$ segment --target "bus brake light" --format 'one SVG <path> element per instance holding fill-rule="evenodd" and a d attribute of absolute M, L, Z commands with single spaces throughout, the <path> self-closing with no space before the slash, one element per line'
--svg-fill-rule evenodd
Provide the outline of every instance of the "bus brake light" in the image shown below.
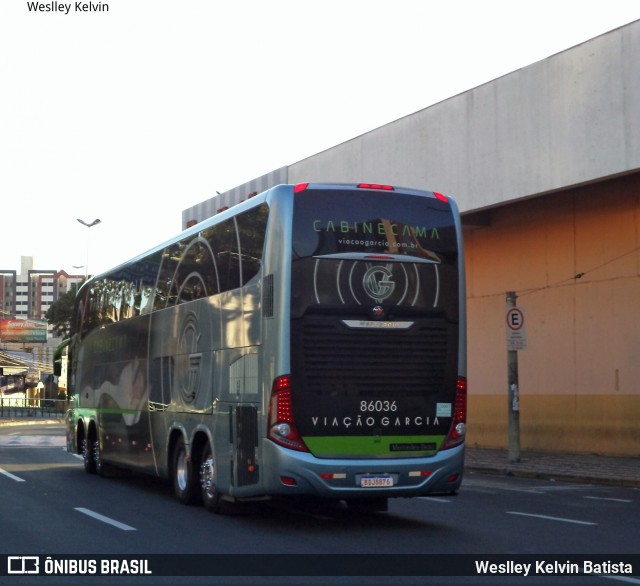
<path fill-rule="evenodd" d="M 268 437 L 277 444 L 287 448 L 299 451 L 309 451 L 298 432 L 294 422 L 291 392 L 291 380 L 289 375 L 277 377 L 273 382 L 270 401 L 268 424 Z"/>
<path fill-rule="evenodd" d="M 465 377 L 458 377 L 456 387 L 456 391 L 455 402 L 453 408 L 453 414 L 450 430 L 441 448 L 442 450 L 451 448 L 459 445 L 464 442 L 466 434 L 467 393 L 467 381 Z"/>
<path fill-rule="evenodd" d="M 375 184 L 369 183 L 361 183 L 356 187 L 363 189 L 369 189 L 389 191 L 393 191 L 394 187 L 390 185 Z"/>
<path fill-rule="evenodd" d="M 448 200 L 447 196 L 443 194 L 438 192 L 434 192 L 434 196 L 440 201 L 446 203 L 448 202 Z"/>
<path fill-rule="evenodd" d="M 308 187 L 309 183 L 299 183 L 294 186 L 294 193 L 299 193 L 305 191 Z"/>

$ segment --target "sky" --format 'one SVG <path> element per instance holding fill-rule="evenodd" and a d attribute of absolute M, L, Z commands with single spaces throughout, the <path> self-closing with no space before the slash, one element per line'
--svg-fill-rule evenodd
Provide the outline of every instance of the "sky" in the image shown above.
<path fill-rule="evenodd" d="M 98 274 L 179 234 L 182 210 L 277 168 L 288 165 L 640 18 L 640 3 L 636 0 L 581 1 L 469 0 L 237 0 L 109 0 L 92 4 L 107 9 L 82 12 L 77 1 L 0 0 L 0 270 L 20 270 L 22 256 L 34 256 L 36 269 Z M 102 223 L 88 229 L 76 219 L 89 223 L 98 217 Z M 37 4 L 59 10 L 34 10 Z"/>

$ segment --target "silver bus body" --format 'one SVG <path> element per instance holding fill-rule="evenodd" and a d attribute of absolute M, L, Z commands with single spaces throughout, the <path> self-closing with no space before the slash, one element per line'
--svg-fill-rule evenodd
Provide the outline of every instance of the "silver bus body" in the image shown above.
<path fill-rule="evenodd" d="M 69 392 L 75 403 L 67 415 L 67 445 L 70 452 L 83 453 L 86 471 L 102 473 L 110 465 L 129 468 L 172 479 L 179 499 L 186 503 L 201 501 L 216 511 L 222 501 L 305 495 L 360 501 L 456 492 L 462 482 L 466 415 L 466 341 L 464 267 L 459 214 L 453 200 L 431 192 L 368 185 L 306 184 L 277 186 L 192 227 L 173 240 L 87 281 L 78 293 L 69 354 Z M 362 206 L 370 200 L 372 217 Z M 408 211 L 391 211 L 406 203 Z M 353 204 L 339 203 L 350 196 Z"/>

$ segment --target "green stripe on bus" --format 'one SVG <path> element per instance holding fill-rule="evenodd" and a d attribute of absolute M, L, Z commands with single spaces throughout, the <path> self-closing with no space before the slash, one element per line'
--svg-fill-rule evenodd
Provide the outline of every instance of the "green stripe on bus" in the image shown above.
<path fill-rule="evenodd" d="M 446 437 L 442 435 L 432 435 L 428 436 L 307 436 L 302 439 L 313 454 L 338 455 L 396 455 L 400 456 L 424 454 L 434 454 Z"/>

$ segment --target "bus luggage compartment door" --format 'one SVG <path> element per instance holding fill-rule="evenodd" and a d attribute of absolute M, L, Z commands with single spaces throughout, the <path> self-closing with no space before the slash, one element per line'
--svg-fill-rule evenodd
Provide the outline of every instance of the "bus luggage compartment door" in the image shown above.
<path fill-rule="evenodd" d="M 258 428 L 257 407 L 253 405 L 237 405 L 230 407 L 231 441 L 234 446 L 232 466 L 232 482 L 237 487 L 257 484 L 259 477 L 259 467 L 256 460 L 256 454 L 258 443 Z"/>

